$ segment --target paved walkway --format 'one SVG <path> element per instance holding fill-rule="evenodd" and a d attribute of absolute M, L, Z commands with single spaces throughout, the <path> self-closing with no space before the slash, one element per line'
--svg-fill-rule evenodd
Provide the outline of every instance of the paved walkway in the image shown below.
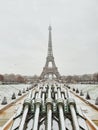
<path fill-rule="evenodd" d="M 84 102 L 73 94 L 71 93 L 72 96 L 75 100 L 78 107 L 80 107 L 80 108 L 84 114 L 88 115 L 86 116 L 89 117 L 98 127 L 98 110 L 95 109 L 88 104 Z"/>
<path fill-rule="evenodd" d="M 0 127 L 2 127 L 11 117 L 15 114 L 17 110 L 23 102 L 26 97 L 27 96 L 22 96 L 19 100 L 10 105 L 7 109 L 1 111 L 0 114 Z"/>

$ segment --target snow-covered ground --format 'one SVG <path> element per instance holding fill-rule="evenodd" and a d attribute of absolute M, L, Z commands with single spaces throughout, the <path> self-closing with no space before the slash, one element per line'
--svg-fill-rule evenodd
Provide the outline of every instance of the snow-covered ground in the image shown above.
<path fill-rule="evenodd" d="M 1 106 L 2 101 L 5 96 L 7 98 L 7 102 L 10 103 L 12 99 L 11 98 L 13 93 L 15 93 L 16 97 L 18 97 L 18 93 L 20 89 L 22 93 L 24 88 L 25 90 L 31 86 L 32 85 L 25 84 L 21 84 L 15 85 L 17 84 L 13 85 L 15 84 L 12 85 L 0 85 L 0 106 Z"/>
<path fill-rule="evenodd" d="M 98 85 L 90 84 L 70 84 L 69 86 L 72 88 L 79 89 L 77 90 L 81 91 L 81 89 L 85 96 L 86 95 L 88 91 L 89 93 L 89 94 L 92 100 L 96 100 L 96 99 L 98 96 Z"/>

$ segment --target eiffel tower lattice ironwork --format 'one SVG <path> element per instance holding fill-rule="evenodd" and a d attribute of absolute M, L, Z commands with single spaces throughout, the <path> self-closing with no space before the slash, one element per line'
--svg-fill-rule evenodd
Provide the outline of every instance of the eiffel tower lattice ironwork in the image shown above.
<path fill-rule="evenodd" d="M 49 29 L 49 35 L 48 48 L 48 54 L 46 58 L 46 62 L 45 67 L 44 67 L 42 72 L 40 76 L 41 79 L 44 79 L 45 77 L 49 77 L 50 74 L 52 77 L 55 75 L 57 79 L 61 79 L 59 78 L 61 77 L 58 71 L 58 68 L 56 66 L 53 55 L 52 44 L 52 37 L 51 32 L 52 28 L 50 25 L 48 29 Z M 50 62 L 52 66 L 50 67 L 49 68 L 49 64 Z"/>

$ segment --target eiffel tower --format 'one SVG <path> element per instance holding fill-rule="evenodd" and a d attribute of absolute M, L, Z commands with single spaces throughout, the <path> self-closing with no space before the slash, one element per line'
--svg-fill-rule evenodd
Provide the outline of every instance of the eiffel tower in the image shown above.
<path fill-rule="evenodd" d="M 52 28 L 50 25 L 48 29 L 49 31 L 49 35 L 48 48 L 48 54 L 46 58 L 46 62 L 45 67 L 44 67 L 42 72 L 40 76 L 40 79 L 49 78 L 50 75 L 52 78 L 56 77 L 54 78 L 60 79 L 61 76 L 60 75 L 58 71 L 58 68 L 56 66 L 53 55 L 52 44 L 52 37 L 51 32 Z M 49 66 L 50 62 L 52 66 L 51 67 Z"/>

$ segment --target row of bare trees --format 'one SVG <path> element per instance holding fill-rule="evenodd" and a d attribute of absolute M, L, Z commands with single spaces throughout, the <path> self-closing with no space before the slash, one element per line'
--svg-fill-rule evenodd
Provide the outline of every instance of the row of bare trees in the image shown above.
<path fill-rule="evenodd" d="M 23 76 L 19 75 L 10 74 L 6 74 L 4 75 L 0 74 L 0 81 L 6 83 L 25 83 L 25 79 L 26 80 Z"/>
<path fill-rule="evenodd" d="M 9 83 L 26 83 L 30 82 L 31 83 L 35 81 L 36 80 L 38 80 L 38 76 L 37 75 L 31 76 L 24 76 L 17 74 L 18 75 L 12 74 L 3 74 L 5 75 L 0 74 L 0 82 Z M 70 83 L 86 82 L 94 82 L 92 83 L 97 82 L 98 84 L 98 73 L 93 73 L 95 74 L 91 74 L 77 75 L 72 75 L 74 76 L 70 75 L 66 76 L 62 76 L 62 79 L 67 82 Z"/>
<path fill-rule="evenodd" d="M 31 83 L 35 81 L 36 80 L 38 80 L 38 76 L 37 75 L 31 76 L 23 76 L 19 74 L 15 75 L 16 74 L 3 74 L 5 75 L 0 74 L 0 82 L 2 83 L 6 83 L 4 84 L 8 83 L 6 84 L 11 83 Z"/>
<path fill-rule="evenodd" d="M 85 82 L 90 83 L 98 83 L 98 73 L 93 73 L 95 74 L 88 74 L 80 75 L 76 75 L 70 76 L 72 75 L 66 76 L 62 76 L 63 80 L 69 83 L 78 83 L 79 82 L 84 83 L 82 82 L 87 83 Z"/>

